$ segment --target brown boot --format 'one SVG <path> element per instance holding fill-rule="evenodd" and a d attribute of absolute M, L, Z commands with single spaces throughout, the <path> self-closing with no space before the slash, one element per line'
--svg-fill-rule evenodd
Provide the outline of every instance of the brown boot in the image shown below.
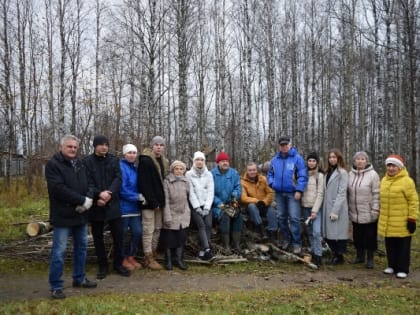
<path fill-rule="evenodd" d="M 138 262 L 136 260 L 134 257 L 135 256 L 129 256 L 127 259 L 130 264 L 134 266 L 135 269 L 141 269 L 142 267 L 142 265 Z"/>
<path fill-rule="evenodd" d="M 145 254 L 145 263 L 146 267 L 147 267 L 152 270 L 162 270 L 163 268 L 154 258 L 152 253 L 149 253 Z"/>
<path fill-rule="evenodd" d="M 135 269 L 135 266 L 130 262 L 128 258 L 125 258 L 122 263 L 122 266 L 126 268 L 127 270 L 131 271 Z"/>

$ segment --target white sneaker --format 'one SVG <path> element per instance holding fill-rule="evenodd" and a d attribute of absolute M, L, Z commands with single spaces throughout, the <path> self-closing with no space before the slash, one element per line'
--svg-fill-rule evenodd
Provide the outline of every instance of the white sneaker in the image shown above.
<path fill-rule="evenodd" d="M 403 272 L 398 272 L 396 275 L 397 278 L 401 279 L 405 279 L 407 277 L 407 273 Z"/>
<path fill-rule="evenodd" d="M 388 267 L 382 271 L 384 272 L 382 273 L 389 274 L 393 274 L 394 273 L 394 269 L 390 267 Z"/>

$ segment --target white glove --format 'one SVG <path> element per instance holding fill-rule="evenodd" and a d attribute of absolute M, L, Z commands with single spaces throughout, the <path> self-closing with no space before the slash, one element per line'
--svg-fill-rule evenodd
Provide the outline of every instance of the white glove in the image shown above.
<path fill-rule="evenodd" d="M 205 216 L 209 214 L 210 213 L 210 209 L 203 209 L 202 213 L 204 213 L 201 215 Z"/>
<path fill-rule="evenodd" d="M 333 222 L 338 220 L 338 214 L 335 213 L 331 213 L 330 216 L 330 220 Z"/>
<path fill-rule="evenodd" d="M 144 196 L 140 193 L 138 196 L 138 199 L 141 204 L 144 204 L 146 200 L 145 200 Z"/>
<path fill-rule="evenodd" d="M 87 210 L 90 209 L 93 203 L 93 199 L 88 197 L 85 197 L 85 200 L 82 206 Z"/>
<path fill-rule="evenodd" d="M 82 205 L 78 205 L 77 207 L 76 205 L 75 211 L 79 213 L 82 213 L 88 210 Z"/>

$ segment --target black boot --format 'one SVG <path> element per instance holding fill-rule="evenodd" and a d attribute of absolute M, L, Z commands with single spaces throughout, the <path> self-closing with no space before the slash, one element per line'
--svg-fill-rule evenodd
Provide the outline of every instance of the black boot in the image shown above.
<path fill-rule="evenodd" d="M 108 273 L 108 265 L 99 265 L 98 271 L 97 274 L 97 278 L 98 280 L 102 280 L 102 279 L 106 278 L 106 277 Z"/>
<path fill-rule="evenodd" d="M 352 262 L 354 264 L 364 263 L 365 261 L 365 250 L 361 248 L 356 248 L 356 256 Z"/>
<path fill-rule="evenodd" d="M 270 231 L 269 229 L 268 234 L 268 235 L 270 242 L 271 242 L 276 245 L 277 245 L 278 241 L 277 236 L 277 231 Z"/>
<path fill-rule="evenodd" d="M 265 228 L 263 224 L 259 224 L 258 226 L 257 224 L 257 229 L 260 235 L 261 241 L 267 241 L 268 239 L 268 238 Z"/>
<path fill-rule="evenodd" d="M 367 250 L 367 261 L 366 268 L 371 269 L 375 268 L 374 267 L 374 251 L 371 250 Z"/>
<path fill-rule="evenodd" d="M 175 249 L 175 260 L 176 264 L 181 270 L 185 270 L 188 268 L 186 264 L 184 263 L 184 259 L 183 254 L 184 256 L 184 251 L 183 247 L 179 247 Z"/>
<path fill-rule="evenodd" d="M 322 265 L 322 257 L 320 256 L 314 255 L 312 256 L 313 258 L 313 263 L 319 267 Z"/>
<path fill-rule="evenodd" d="M 173 270 L 172 257 L 171 250 L 170 248 L 166 248 L 164 254 L 164 266 L 166 270 Z"/>

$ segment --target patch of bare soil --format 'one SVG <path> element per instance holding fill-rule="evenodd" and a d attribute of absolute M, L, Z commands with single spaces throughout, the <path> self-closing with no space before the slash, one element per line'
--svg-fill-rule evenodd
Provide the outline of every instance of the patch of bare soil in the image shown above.
<path fill-rule="evenodd" d="M 407 279 L 403 280 L 397 279 L 393 276 L 384 275 L 380 269 L 370 270 L 358 268 L 341 270 L 336 267 L 323 266 L 321 270 L 315 271 L 303 266 L 301 270 L 290 272 L 265 273 L 263 268 L 255 273 L 244 273 L 218 274 L 211 271 L 199 274 L 195 271 L 162 271 L 156 272 L 145 270 L 136 271 L 128 278 L 111 273 L 106 279 L 99 281 L 97 289 L 80 289 L 72 288 L 71 274 L 64 274 L 65 285 L 64 290 L 67 296 L 90 295 L 97 295 L 103 293 L 132 293 L 194 292 L 229 291 L 266 290 L 285 288 L 309 288 L 321 285 L 344 283 L 356 287 L 408 287 L 420 291 L 420 271 L 416 270 L 412 271 Z M 49 298 L 48 275 L 16 275 L 0 274 L 0 301 Z M 93 279 L 94 274 L 88 274 L 88 278 Z"/>

